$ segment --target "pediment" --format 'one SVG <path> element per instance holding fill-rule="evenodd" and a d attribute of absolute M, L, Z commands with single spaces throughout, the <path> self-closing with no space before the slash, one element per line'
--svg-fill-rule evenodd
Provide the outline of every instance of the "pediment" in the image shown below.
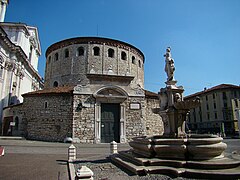
<path fill-rule="evenodd" d="M 104 89 L 97 93 L 97 95 L 114 96 L 125 96 L 125 95 L 121 93 L 114 89 Z"/>

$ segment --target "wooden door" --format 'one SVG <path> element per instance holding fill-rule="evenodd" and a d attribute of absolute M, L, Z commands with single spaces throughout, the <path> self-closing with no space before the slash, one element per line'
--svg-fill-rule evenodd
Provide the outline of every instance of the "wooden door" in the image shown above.
<path fill-rule="evenodd" d="M 120 142 L 120 106 L 119 104 L 103 103 L 101 105 L 101 143 L 109 143 L 113 141 L 118 142 Z"/>

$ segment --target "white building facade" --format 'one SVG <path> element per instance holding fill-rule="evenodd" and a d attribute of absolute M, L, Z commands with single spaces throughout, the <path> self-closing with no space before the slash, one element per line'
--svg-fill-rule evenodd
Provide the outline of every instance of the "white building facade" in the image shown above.
<path fill-rule="evenodd" d="M 39 56 L 41 55 L 41 51 L 40 42 L 38 36 L 38 31 L 36 27 L 32 27 L 22 23 L 10 23 L 0 22 L 0 126 L 6 123 L 2 130 L 5 128 L 5 131 L 10 128 L 10 122 L 12 122 L 14 118 L 13 116 L 3 118 L 3 109 L 8 106 L 18 104 L 23 102 L 23 98 L 21 95 L 25 93 L 41 89 L 43 88 L 43 84 L 42 79 L 37 70 Z M 3 21 L 8 1 L 0 0 L 1 6 L 0 11 L 0 20 Z"/>

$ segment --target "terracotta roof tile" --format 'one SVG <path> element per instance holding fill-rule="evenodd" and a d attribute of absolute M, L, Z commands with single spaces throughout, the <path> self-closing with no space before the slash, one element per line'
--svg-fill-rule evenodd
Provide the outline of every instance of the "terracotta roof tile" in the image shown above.
<path fill-rule="evenodd" d="M 147 97 L 158 98 L 158 94 L 147 90 L 145 90 L 145 96 Z"/>
<path fill-rule="evenodd" d="M 27 93 L 25 94 L 22 95 L 24 96 L 30 96 L 34 95 L 47 94 L 71 94 L 73 92 L 74 88 L 74 86 L 59 86 L 61 87 L 48 88 L 41 90 L 36 91 Z"/>

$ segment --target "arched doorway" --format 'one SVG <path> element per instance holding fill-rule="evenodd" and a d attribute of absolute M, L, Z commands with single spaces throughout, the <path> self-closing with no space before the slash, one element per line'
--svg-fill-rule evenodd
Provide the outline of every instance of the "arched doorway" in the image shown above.
<path fill-rule="evenodd" d="M 108 86 L 100 89 L 95 93 L 94 94 L 95 99 L 96 97 L 95 112 L 95 142 L 98 143 L 109 143 L 113 141 L 115 141 L 119 143 L 125 143 L 126 141 L 125 124 L 125 101 L 128 97 L 127 93 L 122 89 L 120 87 L 112 86 Z"/>

